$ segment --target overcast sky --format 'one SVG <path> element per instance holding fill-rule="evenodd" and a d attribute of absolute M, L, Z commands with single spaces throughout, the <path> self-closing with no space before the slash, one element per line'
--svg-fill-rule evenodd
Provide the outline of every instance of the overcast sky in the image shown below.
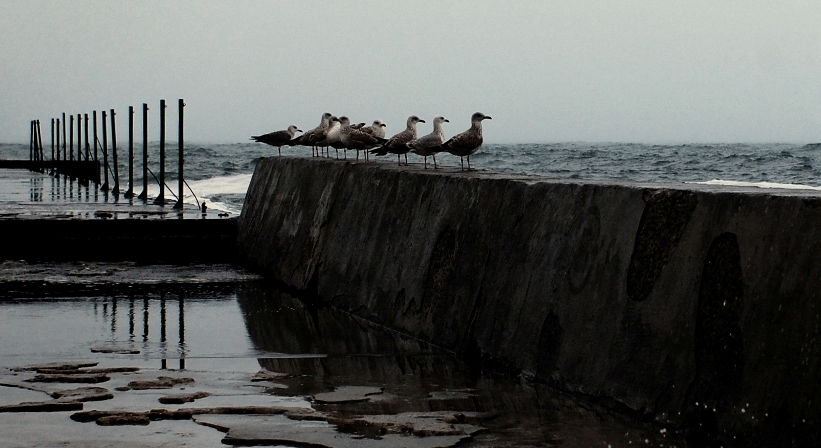
<path fill-rule="evenodd" d="M 114 108 L 124 128 L 127 107 L 149 103 L 152 140 L 156 140 L 159 99 L 166 98 L 172 138 L 176 139 L 176 100 L 186 100 L 186 140 L 193 142 L 237 142 L 294 124 L 305 130 L 316 127 L 323 112 L 349 116 L 355 122 L 383 119 L 389 135 L 401 131 L 408 115 L 417 114 L 429 123 L 420 125 L 420 135 L 429 132 L 434 114 L 451 119 L 445 129 L 447 137 L 468 128 L 470 114 L 478 110 L 494 117 L 483 128 L 488 143 L 588 141 L 651 142 L 821 142 L 821 1 L 612 0 L 512 1 L 358 1 L 350 3 L 323 1 L 62 1 L 2 0 L 0 8 L 0 142 L 28 142 L 28 120 Z"/>

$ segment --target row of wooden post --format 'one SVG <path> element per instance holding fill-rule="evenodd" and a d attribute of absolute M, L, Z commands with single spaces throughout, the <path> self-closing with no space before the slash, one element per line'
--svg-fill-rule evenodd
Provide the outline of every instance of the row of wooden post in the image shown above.
<path fill-rule="evenodd" d="M 115 110 L 111 108 L 109 116 L 102 110 L 102 160 L 103 180 L 99 190 L 119 196 L 119 173 L 115 116 Z M 75 161 L 74 144 L 74 115 L 70 115 L 69 125 L 64 112 L 61 119 L 51 119 L 51 162 L 59 162 L 52 165 L 51 175 L 61 174 L 57 168 L 60 161 Z M 89 140 L 89 115 L 77 114 L 77 161 L 91 161 L 98 162 L 98 141 L 97 111 L 92 111 L 93 129 L 93 154 Z M 160 102 L 160 167 L 158 180 L 160 191 L 153 203 L 165 205 L 165 115 L 166 103 L 163 98 Z M 183 173 L 184 155 L 184 99 L 178 99 L 179 123 L 179 157 L 178 196 L 174 208 L 179 209 L 183 208 L 183 195 L 184 177 Z M 143 200 L 148 200 L 148 105 L 143 103 L 143 140 L 142 163 L 143 190 L 137 197 Z M 129 105 L 128 189 L 122 196 L 128 198 L 134 197 L 133 185 L 134 145 L 134 108 Z M 32 120 L 31 125 L 30 162 L 45 162 L 39 120 Z M 110 122 L 113 163 L 113 186 L 109 186 L 108 142 L 107 120 L 110 116 Z M 84 120 L 85 154 L 83 152 L 81 133 Z M 98 168 L 96 178 L 83 180 L 91 180 L 99 185 L 101 180 Z M 62 131 L 62 149 L 61 146 L 61 129 Z"/>

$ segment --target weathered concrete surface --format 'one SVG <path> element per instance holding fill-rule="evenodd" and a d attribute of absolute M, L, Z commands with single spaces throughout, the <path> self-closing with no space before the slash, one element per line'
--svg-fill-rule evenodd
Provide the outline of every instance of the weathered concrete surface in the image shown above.
<path fill-rule="evenodd" d="M 816 307 L 821 289 L 821 264 L 816 262 L 821 244 L 821 198 L 809 193 L 716 188 L 704 186 L 583 183 L 476 173 L 461 173 L 295 158 L 269 158 L 258 163 L 239 222 L 238 243 L 248 265 L 317 300 L 468 355 L 480 355 L 580 397 L 684 433 L 693 442 L 710 444 L 719 440 L 730 446 L 815 446 L 821 443 L 819 401 L 819 313 Z"/>

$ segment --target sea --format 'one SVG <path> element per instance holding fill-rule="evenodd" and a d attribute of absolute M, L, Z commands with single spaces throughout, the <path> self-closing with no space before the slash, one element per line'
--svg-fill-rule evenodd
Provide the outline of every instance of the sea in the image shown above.
<path fill-rule="evenodd" d="M 821 189 L 821 144 L 762 143 L 679 144 L 594 143 L 571 142 L 561 143 L 486 144 L 471 159 L 471 166 L 477 169 L 508 173 L 544 176 L 554 178 L 673 183 L 701 183 L 769 188 Z M 262 143 L 236 143 L 207 144 L 187 143 L 184 149 L 184 176 L 193 194 L 185 202 L 197 203 L 206 200 L 209 208 L 239 215 L 257 161 L 264 157 L 277 156 L 277 149 Z M 178 148 L 176 142 L 167 142 L 166 147 L 166 183 L 176 193 L 178 163 Z M 157 194 L 159 168 L 159 145 L 155 143 L 149 146 L 149 194 Z M 29 144 L 0 144 L 0 159 L 28 159 Z M 118 161 L 121 191 L 128 188 L 128 149 L 118 147 Z M 135 193 L 142 191 L 141 147 L 134 150 Z M 310 157 L 310 148 L 282 148 L 282 157 Z M 459 168 L 460 158 L 441 153 L 436 160 L 442 166 Z M 374 159 L 386 163 L 396 163 L 392 155 Z M 410 163 L 423 163 L 422 157 L 409 154 Z M 46 144 L 46 158 L 50 158 L 50 146 Z M 336 152 L 331 149 L 331 157 L 336 157 Z M 109 170 L 113 178 L 113 165 Z"/>

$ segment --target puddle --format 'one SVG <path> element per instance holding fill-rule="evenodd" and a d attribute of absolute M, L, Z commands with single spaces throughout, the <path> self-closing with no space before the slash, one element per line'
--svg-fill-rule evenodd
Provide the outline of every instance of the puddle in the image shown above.
<path fill-rule="evenodd" d="M 93 361 L 99 365 L 85 369 L 137 366 L 140 372 L 111 373 L 110 380 L 97 384 L 114 392 L 113 400 L 86 402 L 82 411 L 128 411 L 223 409 L 213 416 L 154 421 L 145 427 L 107 427 L 70 420 L 71 412 L 41 413 L 0 413 L 1 442 L 44 443 L 34 425 L 48 425 L 72 443 L 107 440 L 138 442 L 144 439 L 176 446 L 233 443 L 264 445 L 309 443 L 318 446 L 452 446 L 455 442 L 462 446 L 686 446 L 658 430 L 627 422 L 520 379 L 471 370 L 450 353 L 385 328 L 330 309 L 312 309 L 291 296 L 255 282 L 240 283 L 234 292 L 218 291 L 188 297 L 173 293 L 135 296 L 9 300 L 0 302 L 0 369 L 7 373 L 0 381 L 21 381 L 35 373 L 13 373 L 11 367 L 72 361 Z M 23 402 L 43 393 L 0 387 L 0 404 Z M 134 390 L 135 380 L 157 381 L 157 377 L 192 378 L 171 383 L 170 389 Z M 287 412 L 268 416 L 222 415 L 239 412 L 237 406 L 254 407 L 260 412 Z M 160 404 L 159 398 L 196 396 L 184 404 Z M 41 388 L 61 386 L 32 383 Z"/>

